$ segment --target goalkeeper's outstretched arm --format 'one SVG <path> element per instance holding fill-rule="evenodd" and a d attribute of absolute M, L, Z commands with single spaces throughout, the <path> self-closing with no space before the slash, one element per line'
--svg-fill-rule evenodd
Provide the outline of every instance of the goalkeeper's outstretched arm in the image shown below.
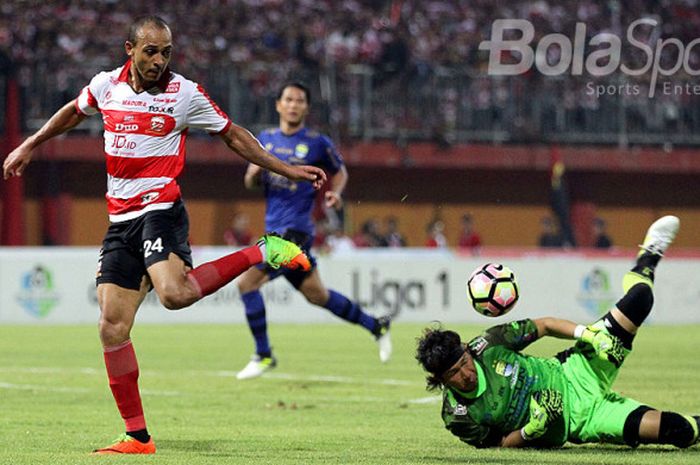
<path fill-rule="evenodd" d="M 608 360 L 619 367 L 624 359 L 624 356 L 619 356 L 620 352 L 619 347 L 620 343 L 619 339 L 612 336 L 602 330 L 602 326 L 595 324 L 587 326 L 577 324 L 571 321 L 552 317 L 547 317 L 532 320 L 538 329 L 538 338 L 545 336 L 550 336 L 563 339 L 571 339 L 580 340 L 593 347 L 598 357 L 604 360 Z"/>
<path fill-rule="evenodd" d="M 575 339 L 575 333 L 576 329 L 579 325 L 571 321 L 552 317 L 546 317 L 542 318 L 532 319 L 538 330 L 538 338 L 549 336 L 564 339 Z"/>

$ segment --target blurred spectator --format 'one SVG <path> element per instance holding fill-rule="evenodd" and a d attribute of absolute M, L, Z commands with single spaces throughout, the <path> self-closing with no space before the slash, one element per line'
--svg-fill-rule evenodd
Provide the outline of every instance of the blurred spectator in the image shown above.
<path fill-rule="evenodd" d="M 380 233 L 376 219 L 369 219 L 363 224 L 359 233 L 352 239 L 356 247 L 385 247 L 386 243 Z"/>
<path fill-rule="evenodd" d="M 335 104 L 324 112 L 325 123 L 332 124 L 344 132 L 364 114 L 351 90 L 360 76 L 370 76 L 377 87 L 369 118 L 372 129 L 408 129 L 425 138 L 436 137 L 439 144 L 449 144 L 457 129 L 510 131 L 512 137 L 528 140 L 542 131 L 618 131 L 618 107 L 630 108 L 626 111 L 628 131 L 643 132 L 652 129 L 690 134 L 700 125 L 694 115 L 695 101 L 690 94 L 657 93 L 659 105 L 649 106 L 647 94 L 650 73 L 629 77 L 618 71 L 607 77 L 564 75 L 565 80 L 533 71 L 512 81 L 485 79 L 490 53 L 478 50 L 481 42 L 489 38 L 494 19 L 503 18 L 531 20 L 538 36 L 531 45 L 548 33 L 562 33 L 571 41 L 577 22 L 586 25 L 586 38 L 605 33 L 624 38 L 629 24 L 641 16 L 658 19 L 660 25 L 639 27 L 635 34 L 643 41 L 676 39 L 688 46 L 700 30 L 700 14 L 696 0 L 666 0 L 660 3 L 646 0 L 586 0 L 578 2 L 481 0 L 461 1 L 439 0 L 300 0 L 295 2 L 236 0 L 172 0 L 162 12 L 178 35 L 171 68 L 198 81 L 241 122 L 267 125 L 275 118 L 273 106 L 276 90 L 284 80 L 322 81 L 324 72 L 337 80 L 328 86 L 338 94 L 325 96 Z M 138 2 L 134 0 L 63 0 L 59 1 L 17 0 L 0 3 L 0 49 L 15 66 L 23 87 L 23 117 L 35 124 L 49 116 L 51 111 L 75 96 L 95 71 L 123 64 L 108 57 L 119 56 L 129 26 L 137 12 L 154 13 L 160 2 Z M 685 65 L 674 76 L 673 83 L 695 82 L 687 70 L 700 67 L 700 47 L 686 47 Z M 639 86 L 638 92 L 619 91 L 606 100 L 592 92 L 592 86 L 616 83 L 623 77 L 630 86 Z M 639 47 L 622 47 L 620 60 L 632 69 L 641 69 L 649 59 Z M 506 109 L 521 104 L 538 112 L 539 127 L 529 127 L 530 113 L 508 119 Z M 659 63 L 671 68 L 678 47 L 662 47 Z M 559 58 L 559 47 L 548 47 L 546 58 L 555 63 Z M 186 56 L 196 56 L 198 60 L 184 60 Z"/>
<path fill-rule="evenodd" d="M 461 230 L 458 242 L 458 247 L 474 249 L 481 247 L 481 236 L 475 231 L 471 214 L 464 214 L 461 218 Z"/>
<path fill-rule="evenodd" d="M 428 225 L 426 229 L 428 238 L 426 240 L 425 247 L 434 248 L 443 248 L 447 247 L 447 240 L 444 234 L 444 225 L 443 221 L 439 220 L 432 220 Z"/>
<path fill-rule="evenodd" d="M 607 249 L 612 247 L 613 243 L 607 232 L 607 226 L 606 221 L 598 217 L 593 220 L 594 240 L 594 248 Z"/>
<path fill-rule="evenodd" d="M 329 253 L 341 253 L 351 251 L 355 249 L 356 245 L 352 239 L 346 235 L 341 227 L 331 227 L 330 234 L 326 238 L 326 247 Z"/>
<path fill-rule="evenodd" d="M 399 230 L 398 223 L 398 219 L 394 216 L 389 216 L 385 218 L 385 232 L 384 241 L 387 247 L 391 247 L 398 248 L 406 246 L 406 242 L 403 236 Z"/>
<path fill-rule="evenodd" d="M 542 230 L 538 242 L 540 247 L 549 248 L 558 248 L 563 246 L 563 240 L 556 224 L 550 217 L 544 217 L 541 221 L 541 226 Z"/>
<path fill-rule="evenodd" d="M 243 213 L 237 213 L 232 220 L 230 227 L 225 230 L 223 237 L 226 244 L 232 246 L 246 246 L 252 244 L 252 235 L 249 228 L 250 224 L 250 220 L 247 214 Z"/>

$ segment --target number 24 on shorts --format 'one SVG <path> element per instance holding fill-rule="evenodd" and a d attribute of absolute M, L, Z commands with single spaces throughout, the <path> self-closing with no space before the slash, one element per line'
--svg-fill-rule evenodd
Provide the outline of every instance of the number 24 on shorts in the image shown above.
<path fill-rule="evenodd" d="M 161 236 L 152 241 L 150 240 L 145 240 L 143 244 L 144 254 L 144 258 L 146 258 L 153 254 L 154 251 L 161 253 L 163 252 L 163 248 Z"/>

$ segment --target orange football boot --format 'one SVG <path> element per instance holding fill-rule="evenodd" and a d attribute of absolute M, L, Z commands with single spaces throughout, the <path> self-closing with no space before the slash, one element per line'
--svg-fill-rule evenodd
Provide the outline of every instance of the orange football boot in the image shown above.
<path fill-rule="evenodd" d="M 156 450 L 155 443 L 151 437 L 147 443 L 143 443 L 123 432 L 111 445 L 104 448 L 94 450 L 91 454 L 96 455 L 121 454 L 155 454 Z"/>

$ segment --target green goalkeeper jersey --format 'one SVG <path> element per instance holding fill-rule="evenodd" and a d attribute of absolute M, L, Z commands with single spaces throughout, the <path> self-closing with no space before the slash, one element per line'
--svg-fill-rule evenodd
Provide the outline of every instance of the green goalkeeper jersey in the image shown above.
<path fill-rule="evenodd" d="M 568 404 L 566 382 L 561 363 L 555 358 L 547 359 L 525 355 L 518 352 L 537 339 L 537 328 L 532 320 L 526 319 L 490 328 L 468 343 L 468 349 L 474 358 L 477 371 L 478 385 L 476 392 L 462 393 L 450 387 L 444 387 L 442 417 L 448 430 L 465 442 L 478 447 L 489 447 L 498 445 L 504 435 L 522 427 L 528 422 L 530 397 L 534 392 L 545 389 L 553 389 L 562 392 L 564 405 Z M 539 446 L 559 446 L 566 442 L 568 431 L 568 416 L 565 408 L 564 415 L 548 428 L 547 433 L 536 441 Z"/>

